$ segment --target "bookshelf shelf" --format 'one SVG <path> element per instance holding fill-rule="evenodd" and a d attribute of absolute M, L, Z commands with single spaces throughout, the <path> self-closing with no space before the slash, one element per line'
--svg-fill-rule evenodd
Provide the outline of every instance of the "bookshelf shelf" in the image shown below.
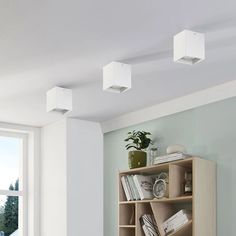
<path fill-rule="evenodd" d="M 170 202 L 168 203 L 174 202 L 172 203 L 183 202 L 192 201 L 192 196 L 179 196 L 181 197 L 169 198 L 156 199 L 146 200 L 130 201 L 120 201 L 119 204 L 126 204 L 143 203 L 160 202 Z"/>
<path fill-rule="evenodd" d="M 146 174 L 156 173 L 158 171 L 168 171 L 170 165 L 173 164 L 180 165 L 184 167 L 190 167 L 193 160 L 197 158 L 188 158 L 188 159 L 177 161 L 161 164 L 150 166 L 138 168 L 128 170 L 120 172 L 121 175 L 136 174 L 143 174 L 148 173 Z"/>
<path fill-rule="evenodd" d="M 137 226 L 135 225 L 119 225 L 120 228 L 135 228 Z"/>
<path fill-rule="evenodd" d="M 119 235 L 126 236 L 135 236 L 135 228 L 119 228 Z"/>
<path fill-rule="evenodd" d="M 183 208 L 192 212 L 192 219 L 188 223 L 178 230 L 168 235 L 169 236 L 216 236 L 216 167 L 215 163 L 201 158 L 194 157 L 188 159 L 152 166 L 145 167 L 119 172 L 119 236 L 145 236 L 145 235 L 140 224 L 140 217 L 146 214 L 150 214 L 154 215 L 161 236 L 166 236 L 163 227 L 163 222 Z M 122 186 L 121 179 L 123 176 L 130 175 L 155 175 L 164 171 L 168 172 L 169 182 L 168 190 L 169 194 L 168 198 L 127 201 L 125 193 Z M 193 191 L 192 195 L 186 196 L 183 192 L 183 188 L 184 174 L 187 170 L 192 172 L 192 179 Z"/>

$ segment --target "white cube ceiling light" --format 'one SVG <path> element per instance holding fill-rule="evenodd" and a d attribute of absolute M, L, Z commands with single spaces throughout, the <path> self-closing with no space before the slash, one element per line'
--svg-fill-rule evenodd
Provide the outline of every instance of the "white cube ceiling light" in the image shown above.
<path fill-rule="evenodd" d="M 47 92 L 47 112 L 53 112 L 51 111 L 58 112 L 64 114 L 68 112 L 72 111 L 72 90 L 70 89 L 59 87 L 55 87 L 53 88 Z"/>
<path fill-rule="evenodd" d="M 111 62 L 111 63 L 103 67 L 103 90 L 106 91 L 118 93 L 121 93 L 126 91 L 131 88 L 131 65 L 118 62 Z"/>
<path fill-rule="evenodd" d="M 177 62 L 187 64 L 191 64 L 189 65 L 195 64 L 205 59 L 205 39 L 204 34 L 186 30 L 183 31 L 174 36 L 174 61 Z"/>

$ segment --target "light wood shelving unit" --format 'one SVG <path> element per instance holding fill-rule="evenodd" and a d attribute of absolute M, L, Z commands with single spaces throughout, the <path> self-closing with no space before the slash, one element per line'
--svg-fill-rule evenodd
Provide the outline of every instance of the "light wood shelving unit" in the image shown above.
<path fill-rule="evenodd" d="M 162 226 L 164 221 L 181 209 L 187 209 L 192 211 L 192 220 L 188 222 L 185 226 L 168 236 L 216 236 L 216 166 L 214 162 L 195 157 L 184 160 L 178 161 L 152 166 L 128 170 L 119 173 L 119 236 L 144 236 L 139 220 L 143 214 L 153 214 L 156 220 L 161 236 L 166 236 Z M 123 175 L 130 175 L 137 174 L 150 175 L 160 173 L 164 171 L 169 173 L 169 195 L 167 198 L 159 199 L 132 201 L 127 201 L 120 180 Z M 191 196 L 183 196 L 183 188 L 184 174 L 186 170 L 192 171 L 192 178 L 193 192 Z"/>

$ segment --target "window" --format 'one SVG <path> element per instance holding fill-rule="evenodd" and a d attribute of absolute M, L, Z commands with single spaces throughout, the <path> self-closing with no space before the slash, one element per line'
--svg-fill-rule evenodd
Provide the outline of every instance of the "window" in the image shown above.
<path fill-rule="evenodd" d="M 7 132 L 0 132 L 0 236 L 27 236 L 27 228 L 25 227 L 27 220 L 27 187 L 26 183 L 27 177 L 27 157 L 26 159 L 27 151 L 27 140 L 26 135 L 22 134 Z"/>

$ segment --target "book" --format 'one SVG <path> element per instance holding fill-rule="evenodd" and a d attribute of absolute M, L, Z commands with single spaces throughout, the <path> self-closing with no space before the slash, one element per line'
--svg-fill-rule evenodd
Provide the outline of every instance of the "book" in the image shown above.
<path fill-rule="evenodd" d="M 180 157 L 184 156 L 182 157 L 189 156 L 189 154 L 187 154 L 180 152 L 175 152 L 177 153 L 173 153 L 161 156 L 158 156 L 155 158 L 159 159 L 163 159 L 175 157 Z"/>
<path fill-rule="evenodd" d="M 126 196 L 126 199 L 129 201 L 131 201 L 131 197 L 128 190 L 126 183 L 125 176 L 122 176 L 121 179 L 122 186 Z"/>
<path fill-rule="evenodd" d="M 191 218 L 191 216 L 187 214 L 183 214 L 185 215 L 180 216 L 177 218 L 176 218 L 170 222 L 166 225 L 165 224 L 164 230 L 166 233 L 170 233 L 177 230 L 181 227 L 187 223 L 188 223 Z"/>
<path fill-rule="evenodd" d="M 189 222 L 189 220 L 184 220 L 186 221 L 181 222 L 177 225 L 176 225 L 171 228 L 167 228 L 169 229 L 165 232 L 167 236 L 168 235 L 171 234 L 177 231 Z"/>
<path fill-rule="evenodd" d="M 135 200 L 133 194 L 132 196 L 131 185 L 130 187 L 129 182 L 127 176 L 123 176 L 125 177 L 125 182 L 129 193 L 130 199 L 131 197 L 131 201 Z"/>
<path fill-rule="evenodd" d="M 146 215 L 141 216 L 139 220 L 140 220 L 140 223 L 145 235 L 146 236 L 160 236 L 160 234 L 155 220 L 154 216 L 149 214 L 144 214 Z"/>
<path fill-rule="evenodd" d="M 134 181 L 134 178 L 133 177 L 135 176 L 131 175 L 131 177 L 132 187 L 133 187 L 136 199 L 136 200 L 140 200 L 141 199 L 139 194 L 138 190 Z"/>
<path fill-rule="evenodd" d="M 138 175 L 134 175 L 134 177 L 133 178 L 139 194 L 141 200 L 148 199 L 153 199 L 153 178 L 150 176 Z"/>
<path fill-rule="evenodd" d="M 189 215 L 185 214 L 183 214 L 183 215 L 176 218 L 171 221 L 167 224 L 164 225 L 166 228 L 172 226 L 179 224 L 181 222 L 187 220 L 185 219 L 190 220 L 191 218 Z"/>
<path fill-rule="evenodd" d="M 173 227 L 166 229 L 168 230 L 164 232 L 167 234 L 167 235 L 172 233 L 178 230 L 189 222 L 189 220 L 187 219 L 179 223 L 178 224 L 173 226 Z"/>
<path fill-rule="evenodd" d="M 126 176 L 128 183 L 131 193 L 133 201 L 134 200 L 138 200 L 136 196 L 133 184 L 132 177 L 129 175 Z"/>
<path fill-rule="evenodd" d="M 122 176 L 121 179 L 122 184 L 126 197 L 127 200 L 130 201 L 136 200 L 140 200 L 142 194 L 142 199 L 148 199 L 153 198 L 152 192 L 153 180 L 153 176 L 141 176 L 137 178 L 139 179 L 135 181 L 135 176 L 133 175 L 125 175 L 127 176 Z M 149 191 L 150 193 L 146 192 Z"/>
<path fill-rule="evenodd" d="M 171 154 L 163 156 L 157 157 L 155 158 L 153 163 L 155 164 L 159 164 L 173 161 L 186 159 L 187 158 L 191 157 L 192 156 L 187 154 L 181 153 L 174 153 L 172 154 Z"/>
<path fill-rule="evenodd" d="M 172 222 L 174 220 L 175 220 L 180 217 L 184 215 L 190 213 L 186 210 L 183 209 L 179 211 L 175 214 L 169 218 L 165 221 L 164 221 L 163 225 L 164 227 L 168 226 L 168 224 Z"/>

